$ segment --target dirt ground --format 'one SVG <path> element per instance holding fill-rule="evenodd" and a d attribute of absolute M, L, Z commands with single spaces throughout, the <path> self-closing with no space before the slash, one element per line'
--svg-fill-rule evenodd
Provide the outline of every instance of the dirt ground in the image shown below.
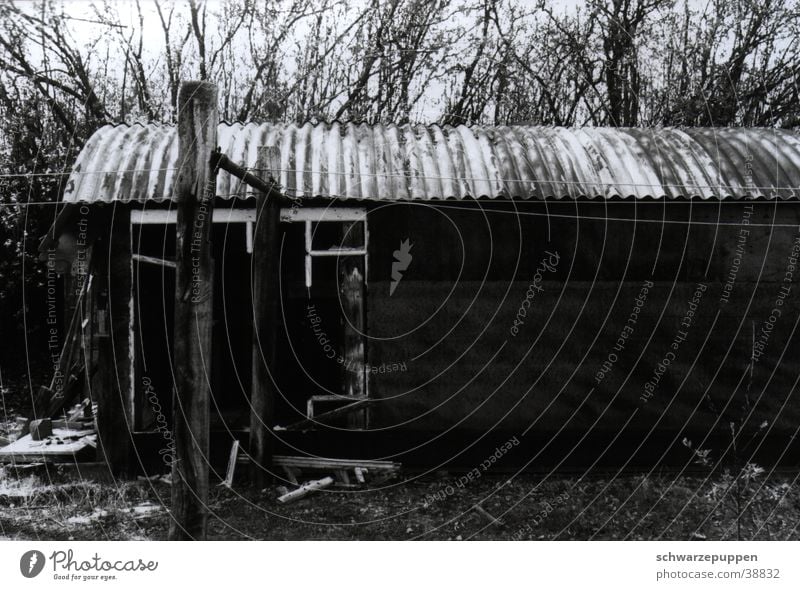
<path fill-rule="evenodd" d="M 289 505 L 279 505 L 277 484 L 258 491 L 238 484 L 232 489 L 213 487 L 210 499 L 209 538 L 214 540 L 243 539 L 284 540 L 465 540 L 706 539 L 799 539 L 800 496 L 795 475 L 739 480 L 725 474 L 714 477 L 662 475 L 558 477 L 529 474 L 512 478 L 487 474 L 469 482 L 464 473 L 438 473 L 424 477 L 405 476 L 374 489 L 322 490 Z M 170 484 L 148 481 L 101 483 L 85 480 L 48 483 L 47 476 L 29 475 L 7 466 L 0 471 L 0 536 L 9 539 L 79 540 L 162 540 L 167 538 Z M 473 508 L 479 502 L 483 511 Z"/>

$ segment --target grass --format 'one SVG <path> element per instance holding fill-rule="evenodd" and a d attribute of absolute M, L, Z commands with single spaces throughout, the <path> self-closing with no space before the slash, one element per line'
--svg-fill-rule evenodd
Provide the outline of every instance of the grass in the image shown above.
<path fill-rule="evenodd" d="M 289 505 L 277 504 L 277 485 L 258 491 L 237 483 L 232 490 L 216 487 L 210 493 L 209 539 L 332 539 L 524 540 L 627 539 L 634 540 L 735 539 L 739 533 L 745 539 L 799 539 L 800 493 L 792 475 L 759 480 L 750 490 L 744 506 L 735 504 L 731 473 L 713 477 L 691 475 L 678 477 L 628 475 L 615 478 L 601 476 L 546 478 L 529 474 L 509 480 L 488 475 L 458 487 L 459 474 L 440 473 L 434 477 L 387 484 L 381 489 L 322 491 Z M 9 469 L 0 470 L 0 536 L 15 539 L 96 540 L 161 540 L 167 538 L 170 486 L 163 483 L 141 481 L 113 484 L 88 481 L 49 483 L 33 476 L 18 477 Z M 487 514 L 503 520 L 503 526 L 491 523 L 487 516 L 472 509 L 478 502 Z"/>

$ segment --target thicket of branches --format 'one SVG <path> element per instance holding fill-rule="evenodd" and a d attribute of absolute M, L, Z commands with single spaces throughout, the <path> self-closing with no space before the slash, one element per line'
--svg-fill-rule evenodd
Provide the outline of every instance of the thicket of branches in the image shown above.
<path fill-rule="evenodd" d="M 796 126 L 800 120 L 798 0 L 584 0 L 567 10 L 556 0 L 241 0 L 167 2 L 163 0 L 97 1 L 80 9 L 59 0 L 0 4 L 0 283 L 0 321 L 12 323 L 21 313 L 21 266 L 37 244 L 24 233 L 40 234 L 53 213 L 7 205 L 58 199 L 61 176 L 18 177 L 11 174 L 59 172 L 68 169 L 82 143 L 105 122 L 174 121 L 178 87 L 182 79 L 209 79 L 219 84 L 221 116 L 227 120 L 353 120 L 389 123 L 611 125 Z M 36 265 L 29 264 L 25 281 L 32 289 L 42 284 Z"/>
<path fill-rule="evenodd" d="M 47 106 L 48 114 L 67 136 L 81 139 L 101 122 L 137 119 L 173 121 L 180 79 L 209 79 L 219 84 L 223 117 L 228 120 L 262 120 L 355 119 L 376 122 L 429 122 L 503 124 L 522 122 L 565 125 L 796 125 L 798 113 L 798 3 L 788 0 L 588 0 L 567 11 L 554 0 L 540 0 L 535 4 L 513 0 L 236 0 L 167 2 L 163 0 L 99 1 L 79 16 L 58 0 L 0 5 L 0 100 L 4 111 L 15 110 L 35 96 Z"/>

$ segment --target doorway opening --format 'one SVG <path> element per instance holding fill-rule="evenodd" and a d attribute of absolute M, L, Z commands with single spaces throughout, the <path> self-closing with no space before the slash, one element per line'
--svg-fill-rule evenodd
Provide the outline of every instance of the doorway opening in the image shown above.
<path fill-rule="evenodd" d="M 173 371 L 176 231 L 176 214 L 174 210 L 135 211 L 131 215 L 131 235 L 133 288 L 131 304 L 133 315 L 130 338 L 132 343 L 134 373 L 130 409 L 135 432 L 151 432 L 172 428 L 174 376 Z M 212 235 L 212 256 L 214 267 L 213 317 L 210 386 L 210 426 L 212 430 L 244 430 L 249 424 L 253 319 L 251 277 L 252 225 L 256 213 L 252 210 L 219 208 L 214 211 Z"/>
<path fill-rule="evenodd" d="M 330 427 L 353 429 L 368 428 L 368 411 L 359 404 L 369 397 L 366 367 L 366 318 L 367 250 L 368 234 L 365 208 L 332 208 L 308 208 L 286 211 L 282 218 L 281 255 L 280 286 L 281 296 L 277 356 L 279 397 L 276 401 L 275 418 L 280 425 L 303 423 L 310 428 Z"/>

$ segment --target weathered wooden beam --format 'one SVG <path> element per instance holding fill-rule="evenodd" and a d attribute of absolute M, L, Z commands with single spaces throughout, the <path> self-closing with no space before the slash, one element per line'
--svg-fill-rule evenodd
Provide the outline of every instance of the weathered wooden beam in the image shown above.
<path fill-rule="evenodd" d="M 308 457 L 275 455 L 272 462 L 276 466 L 310 470 L 314 469 L 319 470 L 330 470 L 362 468 L 371 471 L 396 471 L 401 469 L 402 465 L 396 462 L 376 460 L 363 460 L 330 458 Z"/>
<path fill-rule="evenodd" d="M 342 256 L 338 260 L 340 298 L 343 312 L 342 339 L 344 362 L 341 369 L 344 395 L 355 397 L 367 397 L 367 389 L 365 365 L 366 352 L 365 347 L 365 265 L 363 256 Z M 343 226 L 343 230 L 341 248 L 365 249 L 366 245 L 363 222 L 357 221 Z M 347 427 L 355 429 L 367 427 L 367 417 L 366 408 L 358 412 L 353 412 L 348 415 Z"/>
<path fill-rule="evenodd" d="M 103 394 L 103 407 L 98 404 L 98 425 L 104 459 L 110 463 L 112 472 L 116 475 L 130 475 L 132 471 L 131 453 L 133 416 L 129 405 L 134 377 L 130 334 L 132 309 L 130 305 L 132 293 L 131 232 L 129 209 L 125 204 L 115 203 L 112 207 L 108 243 L 108 268 L 107 285 L 108 327 L 111 335 L 106 341 L 100 355 L 99 370 L 104 372 L 103 383 L 110 383 L 112 387 Z"/>
<path fill-rule="evenodd" d="M 252 188 L 264 194 L 267 199 L 273 199 L 278 201 L 285 205 L 291 204 L 293 202 L 282 194 L 279 186 L 272 176 L 269 180 L 265 180 L 254 174 L 245 168 L 237 164 L 231 160 L 224 154 L 219 151 L 215 151 L 212 155 L 212 165 L 233 175 Z M 276 167 L 268 169 L 274 175 L 277 171 L 279 164 L 279 159 L 272 164 Z M 259 149 L 272 149 L 264 147 Z M 259 168 L 263 168 L 259 164 Z"/>
<path fill-rule="evenodd" d="M 239 455 L 239 447 L 240 445 L 239 440 L 234 440 L 231 449 L 225 478 L 220 485 L 230 488 L 232 487 L 234 478 L 235 470 Z"/>
<path fill-rule="evenodd" d="M 172 268 L 176 268 L 176 264 L 175 261 L 162 259 L 157 257 L 148 256 L 139 254 L 133 254 L 132 257 L 134 261 L 139 262 Z"/>
<path fill-rule="evenodd" d="M 271 197 L 272 193 L 264 192 L 258 196 L 253 248 L 251 259 L 252 297 L 254 316 L 249 452 L 252 458 L 250 469 L 250 478 L 254 485 L 261 487 L 265 484 L 273 450 L 273 436 L 271 429 L 274 422 L 274 407 L 278 392 L 274 377 L 277 324 L 279 317 L 279 291 L 278 287 L 280 203 L 278 199 Z M 276 147 L 261 147 L 259 153 L 259 167 L 268 170 L 278 166 L 279 153 Z"/>
<path fill-rule="evenodd" d="M 219 116 L 217 108 L 217 86 L 207 82 L 190 81 L 181 83 L 178 100 L 179 167 L 175 198 L 177 206 L 176 287 L 174 334 L 174 371 L 173 434 L 175 449 L 172 471 L 172 507 L 169 540 L 205 540 L 207 531 L 209 474 L 208 467 L 209 445 L 209 394 L 213 309 L 213 266 L 211 246 L 212 213 L 215 194 L 215 174 L 211 164 L 211 154 L 216 145 L 216 135 Z"/>
<path fill-rule="evenodd" d="M 307 418 L 283 427 L 276 427 L 275 430 L 280 430 L 291 431 L 312 429 L 315 426 L 322 425 L 324 420 L 328 420 L 340 416 L 351 415 L 355 412 L 364 410 L 367 406 L 376 400 L 364 398 L 357 401 L 326 412 L 324 412 L 311 418 Z"/>

